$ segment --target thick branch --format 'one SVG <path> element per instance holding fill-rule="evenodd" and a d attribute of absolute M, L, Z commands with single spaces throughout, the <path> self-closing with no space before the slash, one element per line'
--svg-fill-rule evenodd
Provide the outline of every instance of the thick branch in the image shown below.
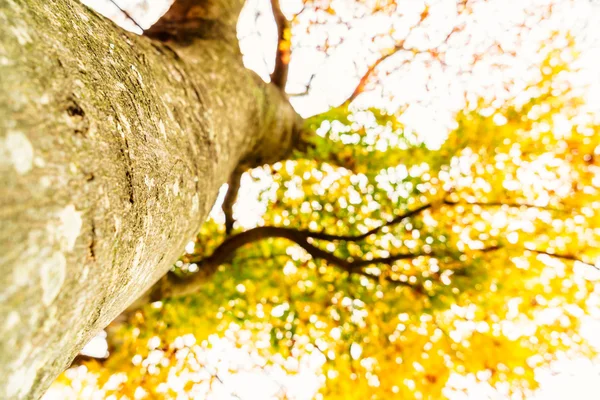
<path fill-rule="evenodd" d="M 189 44 L 195 39 L 203 39 L 218 40 L 237 45 L 236 28 L 237 19 L 244 3 L 244 0 L 176 0 L 169 9 L 154 25 L 144 32 L 145 35 L 161 41 L 171 41 L 183 44 Z"/>
<path fill-rule="evenodd" d="M 182 279 L 170 274 L 164 277 L 149 293 L 149 301 L 155 301 L 167 297 L 184 295 L 196 292 L 207 279 L 214 274 L 219 266 L 231 260 L 237 250 L 245 245 L 269 238 L 283 238 L 291 241 L 300 246 L 315 258 L 322 259 L 347 271 L 361 273 L 361 268 L 378 263 L 392 263 L 399 260 L 414 258 L 428 254 L 414 253 L 397 254 L 382 258 L 375 258 L 370 260 L 362 259 L 343 259 L 312 244 L 311 239 L 333 241 L 359 241 L 377 233 L 386 226 L 392 226 L 418 214 L 432 206 L 428 204 L 403 214 L 380 226 L 360 235 L 332 235 L 324 233 L 283 227 L 258 227 L 229 237 L 215 249 L 212 255 L 204 258 L 186 257 L 185 261 L 191 263 L 198 263 L 200 270 L 191 276 Z"/>
<path fill-rule="evenodd" d="M 177 297 L 187 295 L 198 291 L 206 280 L 215 273 L 219 266 L 231 260 L 236 250 L 248 244 L 261 240 L 271 238 L 281 238 L 289 240 L 300 246 L 315 259 L 321 259 L 350 273 L 357 273 L 372 276 L 363 272 L 361 268 L 374 264 L 382 263 L 389 264 L 399 260 L 416 258 L 427 254 L 421 253 L 412 253 L 398 254 L 383 258 L 375 258 L 370 260 L 362 259 L 354 260 L 341 258 L 310 243 L 308 232 L 282 227 L 258 227 L 230 237 L 223 242 L 209 257 L 198 260 L 190 258 L 185 261 L 198 263 L 200 271 L 186 278 L 180 278 L 170 274 L 164 277 L 162 281 L 156 286 L 150 296 L 150 301 L 154 301 L 169 297 Z"/>
<path fill-rule="evenodd" d="M 160 284 L 156 286 L 150 296 L 150 301 L 156 301 L 168 297 L 178 297 L 187 295 L 197 292 L 208 278 L 214 274 L 219 266 L 228 261 L 233 257 L 236 250 L 245 245 L 269 238 L 281 238 L 289 240 L 300 246 L 315 259 L 320 259 L 351 274 L 358 274 L 378 281 L 378 276 L 366 272 L 363 268 L 377 264 L 390 264 L 402 260 L 415 259 L 423 256 L 430 257 L 442 256 L 442 254 L 427 252 L 420 252 L 400 253 L 388 256 L 369 259 L 345 259 L 337 256 L 331 252 L 322 249 L 309 242 L 306 232 L 282 227 L 258 227 L 229 238 L 216 249 L 211 256 L 200 260 L 190 259 L 186 261 L 198 263 L 200 271 L 186 278 L 180 278 L 173 275 L 165 276 Z M 387 277 L 386 281 L 398 285 L 413 286 L 406 283 Z M 501 246 L 493 246 L 479 250 L 483 252 L 498 250 Z"/>
<path fill-rule="evenodd" d="M 452 206 L 461 205 L 497 206 L 541 208 L 537 206 L 526 204 L 495 202 L 467 202 L 451 201 L 445 199 L 439 202 L 426 204 L 400 215 L 385 223 L 362 234 L 356 235 L 337 235 L 301 229 L 282 227 L 257 227 L 230 237 L 217 247 L 211 256 L 204 258 L 186 257 L 186 262 L 199 264 L 200 272 L 183 279 L 172 276 L 164 278 L 169 282 L 153 292 L 152 299 L 157 300 L 164 297 L 186 295 L 198 290 L 206 279 L 214 274 L 219 266 L 231 260 L 237 250 L 245 245 L 269 238 L 282 238 L 292 241 L 301 247 L 314 258 L 321 259 L 350 273 L 357 273 L 374 279 L 374 276 L 365 272 L 362 268 L 376 264 L 390 264 L 396 261 L 416 258 L 422 256 L 436 256 L 436 254 L 428 253 L 401 253 L 379 258 L 365 259 L 344 259 L 313 244 L 311 240 L 338 241 L 345 241 L 358 242 L 380 232 L 383 228 L 393 226 L 419 214 L 428 209 L 442 205 L 448 205 Z M 485 252 L 499 249 L 501 246 L 493 246 L 480 250 Z M 561 258 L 583 262 L 583 261 L 565 256 Z"/>

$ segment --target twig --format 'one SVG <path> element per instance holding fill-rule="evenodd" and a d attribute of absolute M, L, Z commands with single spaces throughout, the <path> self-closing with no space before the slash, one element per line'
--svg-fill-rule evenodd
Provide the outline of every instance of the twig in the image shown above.
<path fill-rule="evenodd" d="M 139 28 L 143 31 L 145 30 L 133 17 L 114 0 L 108 0 L 116 7 L 129 19 Z"/>

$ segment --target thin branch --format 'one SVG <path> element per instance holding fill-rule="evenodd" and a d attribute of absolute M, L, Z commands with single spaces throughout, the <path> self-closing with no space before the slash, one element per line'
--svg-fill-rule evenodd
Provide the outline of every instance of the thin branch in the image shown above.
<path fill-rule="evenodd" d="M 397 286 L 403 286 L 411 288 L 415 292 L 423 294 L 425 289 L 420 285 L 411 284 L 411 283 L 395 279 L 388 275 L 384 277 L 386 282 L 393 284 Z M 409 257 L 403 258 L 405 257 L 390 256 L 392 257 L 386 258 L 372 259 L 369 263 L 369 265 L 373 263 L 389 263 L 388 259 L 392 259 L 393 261 L 397 261 L 399 259 L 410 259 Z M 379 281 L 380 277 L 377 275 L 370 274 L 363 270 L 353 271 L 359 274 L 375 281 Z M 422 256 L 427 257 L 441 257 L 446 254 L 426 253 L 421 253 L 419 254 L 414 254 L 414 257 L 410 257 L 410 258 L 417 258 Z M 485 253 L 498 250 L 503 247 L 496 245 L 477 250 L 478 252 Z M 366 265 L 366 260 L 364 262 Z"/>
<path fill-rule="evenodd" d="M 547 251 L 527 248 L 525 249 L 531 252 L 542 255 L 546 255 L 555 258 L 570 261 L 582 263 L 584 265 L 600 270 L 600 267 L 590 263 L 582 260 L 573 255 L 567 254 L 560 254 L 552 253 Z"/>
<path fill-rule="evenodd" d="M 142 32 L 145 30 L 130 14 L 129 12 L 128 12 L 124 9 L 114 0 L 108 0 L 117 8 L 130 20 L 139 28 L 143 31 Z"/>
<path fill-rule="evenodd" d="M 314 232 L 306 230 L 299 230 L 302 232 L 308 237 L 319 240 L 336 241 L 358 241 L 363 240 L 370 236 L 379 232 L 384 228 L 399 224 L 407 219 L 411 218 L 432 207 L 432 203 L 428 203 L 417 208 L 395 217 L 391 220 L 360 235 L 334 235 L 321 232 Z"/>
<path fill-rule="evenodd" d="M 289 98 L 290 97 L 300 97 L 308 95 L 312 86 L 312 81 L 316 78 L 317 74 L 317 72 L 313 72 L 315 73 L 312 73 L 308 80 L 308 81 L 304 86 L 304 90 L 301 92 L 292 93 L 288 93 Z"/>
<path fill-rule="evenodd" d="M 277 50 L 275 58 L 275 64 L 274 69 L 270 76 L 271 82 L 284 91 L 286 86 L 289 67 L 289 63 L 291 54 L 291 49 L 289 37 L 289 22 L 281 10 L 279 0 L 271 0 L 271 5 L 274 19 L 276 24 L 278 41 L 277 46 Z"/>
<path fill-rule="evenodd" d="M 414 54 L 428 53 L 433 54 L 437 59 L 438 53 L 432 49 L 424 50 L 419 50 L 415 48 L 406 48 L 405 45 L 408 37 L 396 43 L 388 52 L 384 54 L 373 63 L 369 67 L 365 73 L 363 74 L 351 95 L 346 99 L 345 103 L 350 103 L 358 97 L 365 90 L 366 86 L 376 71 L 380 64 L 399 52 L 404 51 L 412 52 Z M 430 14 L 427 12 L 422 13 L 419 21 L 411 27 L 409 32 L 421 25 L 427 18 Z M 442 43 L 446 43 L 453 35 L 461 30 L 460 26 L 455 26 L 446 36 L 442 41 Z"/>
<path fill-rule="evenodd" d="M 233 217 L 233 207 L 237 199 L 240 186 L 241 182 L 241 177 L 243 173 L 243 169 L 238 167 L 234 170 L 229 179 L 227 192 L 222 205 L 222 209 L 225 215 L 225 223 L 226 235 L 229 236 L 233 230 L 233 226 L 235 221 Z"/>
<path fill-rule="evenodd" d="M 423 255 L 422 253 L 414 253 L 398 254 L 383 258 L 363 259 L 353 260 L 343 259 L 310 243 L 306 239 L 302 240 L 292 240 L 310 254 L 314 258 L 322 259 L 333 265 L 337 266 L 350 273 L 359 272 L 361 268 L 374 264 L 389 264 L 400 260 L 417 258 Z"/>
<path fill-rule="evenodd" d="M 405 41 L 401 41 L 400 43 L 395 46 L 386 54 L 385 54 L 375 61 L 367 70 L 360 79 L 357 85 L 352 93 L 345 102 L 349 103 L 355 99 L 363 92 L 367 84 L 376 70 L 378 66 L 386 60 L 400 51 L 405 50 L 404 45 Z"/>
<path fill-rule="evenodd" d="M 504 207 L 502 206 L 513 208 L 528 208 L 537 209 L 556 212 L 568 212 L 569 210 L 545 206 L 539 206 L 527 203 L 514 203 L 498 201 L 490 202 L 481 202 L 459 201 L 453 201 L 445 199 L 443 202 L 444 204 L 453 206 L 458 205 L 476 206 L 485 207 Z"/>

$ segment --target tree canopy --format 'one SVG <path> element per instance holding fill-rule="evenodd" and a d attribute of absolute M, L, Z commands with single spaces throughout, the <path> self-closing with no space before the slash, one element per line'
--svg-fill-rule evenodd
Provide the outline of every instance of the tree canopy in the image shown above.
<path fill-rule="evenodd" d="M 358 81 L 347 83 L 350 95 L 327 111 L 305 119 L 305 131 L 317 132 L 288 160 L 244 172 L 237 204 L 225 196 L 224 214 L 217 208 L 171 271 L 143 300 L 107 329 L 108 357 L 82 358 L 58 379 L 56 386 L 78 397 L 129 398 L 252 398 L 238 378 L 272 381 L 273 398 L 438 399 L 471 389 L 475 384 L 488 385 L 502 395 L 528 397 L 537 389 L 536 371 L 564 356 L 595 358 L 598 350 L 581 331 L 587 320 L 598 318 L 600 261 L 600 122 L 588 105 L 580 82 L 578 37 L 567 30 L 554 30 L 539 40 L 535 59 L 528 62 L 528 75 L 476 93 L 463 88 L 461 102 L 453 108 L 446 132 L 419 132 L 406 118 L 415 102 L 406 94 L 386 95 L 386 80 L 417 65 L 433 75 L 439 67 L 453 73 L 452 49 L 463 48 L 481 2 L 452 1 L 458 22 L 429 42 L 412 39 L 411 34 L 433 38 L 438 9 L 425 3 L 415 13 L 396 2 L 354 2 L 345 9 L 334 2 L 305 1 L 300 11 L 290 11 L 280 28 L 279 56 L 294 69 L 294 58 L 308 42 L 329 57 L 342 42 L 331 26 L 349 27 L 359 19 L 379 17 L 411 26 L 402 35 L 396 25 L 369 38 L 378 57 L 366 57 Z M 522 47 L 493 41 L 456 73 L 456 80 L 473 79 L 481 67 L 491 75 L 501 69 L 485 60 L 520 60 Z M 551 3 L 530 5 L 545 18 L 554 11 Z M 251 223 L 239 223 L 243 213 L 258 215 Z M 315 36 L 321 25 L 328 27 L 321 44 Z M 524 35 L 531 32 L 531 25 L 512 28 Z M 319 78 L 318 71 L 308 78 L 309 89 Z"/>

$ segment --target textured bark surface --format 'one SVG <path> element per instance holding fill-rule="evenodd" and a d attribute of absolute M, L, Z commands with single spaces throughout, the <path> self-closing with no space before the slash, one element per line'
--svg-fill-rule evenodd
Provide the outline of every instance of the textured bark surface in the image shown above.
<path fill-rule="evenodd" d="M 37 398 L 97 331 L 105 326 L 170 268 L 185 244 L 196 233 L 212 205 L 220 185 L 225 182 L 240 161 L 256 164 L 281 158 L 290 150 L 298 118 L 278 89 L 264 84 L 258 77 L 243 68 L 236 43 L 207 35 L 170 46 L 125 32 L 74 1 L 0 0 L 0 227 L 0 399 Z"/>

